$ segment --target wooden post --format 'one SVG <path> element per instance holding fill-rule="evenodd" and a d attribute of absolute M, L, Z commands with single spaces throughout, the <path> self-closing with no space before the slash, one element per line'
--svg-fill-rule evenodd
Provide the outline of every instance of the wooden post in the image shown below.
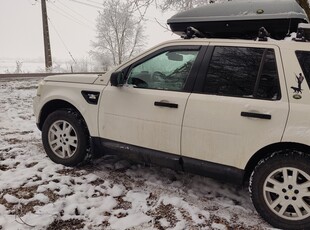
<path fill-rule="evenodd" d="M 50 44 L 49 34 L 48 21 L 46 5 L 46 0 L 41 0 L 42 12 L 43 30 L 44 43 L 45 59 L 45 63 L 46 71 L 49 72 L 51 71 L 52 64 L 52 60 Z"/>

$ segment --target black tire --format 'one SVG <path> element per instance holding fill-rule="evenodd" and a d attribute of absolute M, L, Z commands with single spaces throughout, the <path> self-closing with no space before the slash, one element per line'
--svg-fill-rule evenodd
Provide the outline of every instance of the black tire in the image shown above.
<path fill-rule="evenodd" d="M 251 198 L 254 205 L 259 214 L 269 223 L 276 228 L 287 229 L 310 229 L 310 157 L 303 153 L 295 151 L 286 151 L 284 152 L 275 154 L 259 162 L 259 163 L 252 174 L 250 181 L 250 186 Z"/>
<path fill-rule="evenodd" d="M 89 134 L 84 121 L 79 114 L 72 110 L 57 110 L 49 115 L 46 119 L 43 125 L 42 132 L 42 139 L 44 148 L 46 152 L 50 159 L 56 163 L 65 165 L 66 166 L 75 166 L 82 162 L 87 157 L 89 149 Z"/>

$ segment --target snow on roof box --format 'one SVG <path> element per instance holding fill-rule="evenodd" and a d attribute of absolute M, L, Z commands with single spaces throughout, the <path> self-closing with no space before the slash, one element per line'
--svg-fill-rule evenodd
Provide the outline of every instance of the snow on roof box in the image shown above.
<path fill-rule="evenodd" d="M 228 38 L 232 37 L 243 38 L 253 38 L 257 37 L 258 31 L 261 27 L 265 27 L 270 34 L 272 38 L 278 39 L 282 39 L 289 33 L 296 32 L 299 23 L 307 23 L 310 21 L 304 11 L 295 0 L 241 0 L 237 1 L 231 1 L 223 3 L 211 4 L 204 6 L 191 9 L 177 14 L 171 17 L 167 22 L 174 33 L 181 35 L 186 31 L 187 27 L 193 27 L 200 31 L 207 37 L 211 37 Z"/>

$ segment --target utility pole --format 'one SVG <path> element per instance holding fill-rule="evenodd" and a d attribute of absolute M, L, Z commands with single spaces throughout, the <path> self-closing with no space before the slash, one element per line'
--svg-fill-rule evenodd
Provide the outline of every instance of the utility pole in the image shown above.
<path fill-rule="evenodd" d="M 52 60 L 50 44 L 49 34 L 48 21 L 46 5 L 46 0 L 41 0 L 42 13 L 43 29 L 44 44 L 45 58 L 45 63 L 46 71 L 50 71 L 52 66 Z"/>

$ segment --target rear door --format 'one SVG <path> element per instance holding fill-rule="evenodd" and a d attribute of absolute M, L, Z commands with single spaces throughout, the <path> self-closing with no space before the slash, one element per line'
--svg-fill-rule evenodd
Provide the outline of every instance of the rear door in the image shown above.
<path fill-rule="evenodd" d="M 258 46 L 230 45 L 218 43 L 214 43 L 209 48 L 202 65 L 203 67 L 193 93 L 189 99 L 185 113 L 182 134 L 182 146 L 181 151 L 183 156 L 235 167 L 242 169 L 253 154 L 264 146 L 281 141 L 288 115 L 289 110 L 284 78 L 279 48 L 275 46 Z"/>

